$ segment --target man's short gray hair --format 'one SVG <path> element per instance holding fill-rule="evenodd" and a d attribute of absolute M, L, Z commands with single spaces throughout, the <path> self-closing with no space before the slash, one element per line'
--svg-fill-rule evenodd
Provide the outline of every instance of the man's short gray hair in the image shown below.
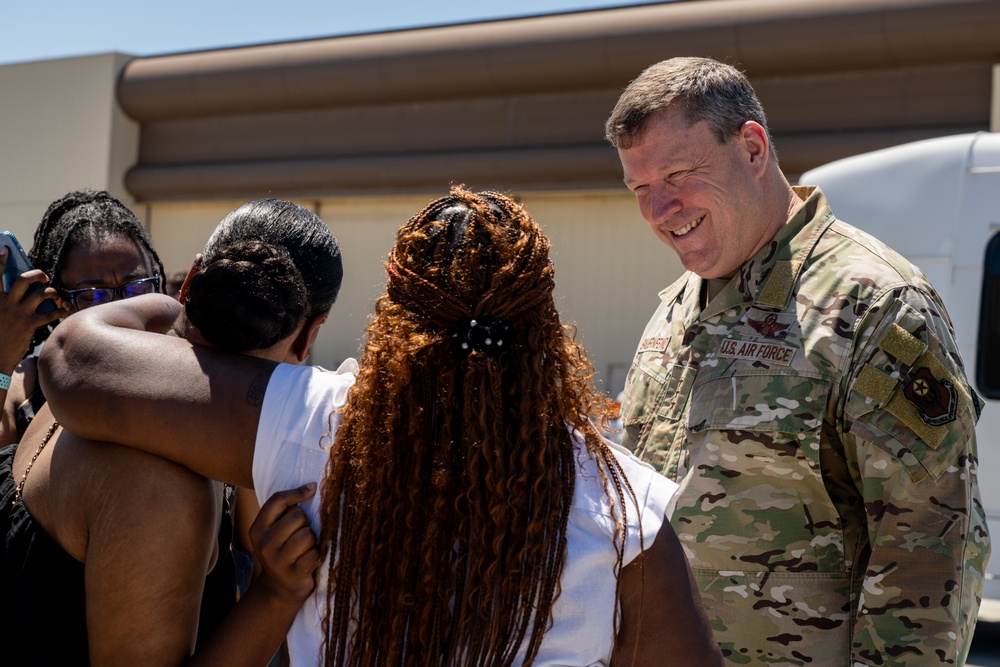
<path fill-rule="evenodd" d="M 742 72 L 731 66 L 709 58 L 689 57 L 678 57 L 659 62 L 647 68 L 626 87 L 605 125 L 605 137 L 618 149 L 628 149 L 641 136 L 650 115 L 675 103 L 680 105 L 688 122 L 692 125 L 703 120 L 708 122 L 713 133 L 720 143 L 724 143 L 737 134 L 744 123 L 751 119 L 763 127 L 770 143 L 771 138 L 763 108 L 749 81 Z"/>

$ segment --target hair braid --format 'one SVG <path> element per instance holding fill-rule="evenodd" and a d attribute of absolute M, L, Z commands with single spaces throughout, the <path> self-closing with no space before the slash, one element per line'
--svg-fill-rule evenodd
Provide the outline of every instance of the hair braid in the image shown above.
<path fill-rule="evenodd" d="M 327 665 L 509 665 L 519 660 L 531 665 L 546 632 L 566 555 L 566 533 L 576 476 L 574 431 L 597 458 L 606 489 L 610 478 L 621 502 L 625 499 L 618 463 L 587 417 L 607 415 L 610 402 L 592 388 L 593 370 L 569 327 L 561 325 L 552 297 L 554 275 L 547 238 L 522 207 L 498 193 L 474 194 L 458 187 L 449 196 L 431 203 L 401 228 L 387 264 L 388 290 L 377 300 L 357 378 L 345 409 L 330 421 L 341 419 L 324 482 L 322 543 L 330 555 L 324 654 Z M 492 356 L 477 350 L 457 355 L 451 333 L 462 321 L 479 317 L 501 318 L 511 326 L 501 354 Z"/>

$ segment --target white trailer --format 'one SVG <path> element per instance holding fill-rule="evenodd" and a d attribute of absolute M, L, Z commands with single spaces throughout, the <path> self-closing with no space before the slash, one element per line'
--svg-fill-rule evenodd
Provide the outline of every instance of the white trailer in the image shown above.
<path fill-rule="evenodd" d="M 987 403 L 976 430 L 980 460 L 979 480 L 994 546 L 984 594 L 995 610 L 1000 603 L 1000 384 L 1000 133 L 980 132 L 920 141 L 847 158 L 810 170 L 801 176 L 800 183 L 821 186 L 836 217 L 876 236 L 921 268 L 939 293 L 950 313 L 969 379 Z"/>

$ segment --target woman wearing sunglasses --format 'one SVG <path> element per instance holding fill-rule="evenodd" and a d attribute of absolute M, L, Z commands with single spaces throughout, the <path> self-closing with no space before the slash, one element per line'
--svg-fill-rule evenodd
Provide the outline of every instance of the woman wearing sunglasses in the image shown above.
<path fill-rule="evenodd" d="M 319 559 L 307 520 L 295 504 L 313 495 L 307 486 L 276 494 L 265 504 L 250 533 L 264 570 L 237 605 L 223 486 L 166 460 L 103 442 L 86 441 L 62 429 L 44 404 L 37 411 L 19 444 L 0 449 L 0 524 L 6 533 L 0 557 L 0 663 L 82 665 L 267 664 L 313 585 L 311 573 Z M 331 231 L 312 213 L 290 202 L 270 200 L 243 205 L 222 221 L 181 288 L 185 309 L 174 331 L 200 344 L 289 364 L 303 361 L 340 287 L 342 271 L 339 249 Z M 73 231 L 35 239 L 44 256 L 57 258 L 45 266 L 67 313 L 121 298 L 160 291 L 162 268 L 145 237 L 96 230 L 73 236 Z M 78 225 L 54 223 L 56 229 L 94 225 L 97 214 L 80 212 Z M 125 425 L 133 417 L 126 408 L 116 411 L 115 421 Z M 207 452 L 214 444 L 205 439 L 200 444 Z"/>

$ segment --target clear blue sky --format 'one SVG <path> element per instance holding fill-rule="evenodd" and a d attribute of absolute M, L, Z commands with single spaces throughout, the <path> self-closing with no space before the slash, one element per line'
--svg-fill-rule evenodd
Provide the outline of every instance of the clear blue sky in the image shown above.
<path fill-rule="evenodd" d="M 636 0 L 405 0 L 0 0 L 0 64 L 115 51 L 139 56 L 240 45 L 467 22 L 501 18 L 650 3 Z"/>

